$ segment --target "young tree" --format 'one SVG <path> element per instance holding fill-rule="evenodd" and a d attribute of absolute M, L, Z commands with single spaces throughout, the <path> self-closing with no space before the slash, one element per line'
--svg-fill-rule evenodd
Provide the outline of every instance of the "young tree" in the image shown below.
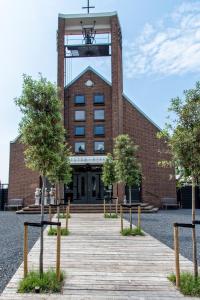
<path fill-rule="evenodd" d="M 67 144 L 63 144 L 63 147 L 61 147 L 59 155 L 59 160 L 57 164 L 54 169 L 50 172 L 48 174 L 48 178 L 50 181 L 51 182 L 57 186 L 58 194 L 58 204 L 62 203 L 61 202 L 60 195 L 60 184 L 69 184 L 72 180 L 72 166 L 71 168 L 69 157 L 71 153 L 70 154 L 70 150 Z M 59 219 L 60 209 L 58 206 L 57 212 L 58 216 L 58 221 Z"/>
<path fill-rule="evenodd" d="M 107 156 L 105 161 L 103 165 L 102 180 L 104 184 L 104 186 L 108 188 L 113 185 L 116 181 L 115 167 L 115 163 L 113 158 L 111 154 L 109 153 Z"/>
<path fill-rule="evenodd" d="M 157 136 L 162 139 L 163 137 L 169 148 L 170 154 L 170 160 L 161 162 L 161 165 L 166 166 L 174 166 L 179 177 L 183 180 L 192 182 L 192 221 L 195 221 L 195 187 L 200 177 L 200 82 L 197 82 L 195 88 L 184 91 L 184 100 L 182 100 L 178 97 L 171 100 L 171 105 L 169 110 L 172 114 L 170 117 L 165 129 Z M 193 251 L 194 273 L 196 278 L 198 275 L 197 254 L 196 243 L 196 233 L 194 228 L 192 232 L 193 242 Z"/>
<path fill-rule="evenodd" d="M 124 135 L 119 135 L 115 140 L 114 150 L 115 166 L 116 177 L 118 182 L 120 182 L 129 187 L 129 202 L 131 205 L 131 187 L 134 185 L 139 186 L 140 182 L 140 174 L 141 174 L 140 170 L 141 168 L 136 155 L 138 148 L 138 146 L 134 144 L 129 135 L 123 134 Z"/>
<path fill-rule="evenodd" d="M 55 84 L 50 82 L 40 74 L 39 80 L 33 80 L 31 76 L 23 75 L 23 84 L 22 95 L 14 100 L 20 109 L 23 115 L 22 120 L 20 123 L 20 128 L 21 142 L 25 145 L 25 149 L 24 153 L 26 166 L 31 169 L 38 172 L 41 176 L 43 185 L 42 186 L 41 212 L 41 223 L 44 219 L 44 198 L 46 183 L 46 177 L 49 172 L 53 171 L 59 162 L 59 154 L 64 142 L 64 129 L 62 121 L 61 108 L 61 102 L 58 98 L 58 90 Z M 40 253 L 40 274 L 43 275 L 43 229 L 41 226 Z"/>

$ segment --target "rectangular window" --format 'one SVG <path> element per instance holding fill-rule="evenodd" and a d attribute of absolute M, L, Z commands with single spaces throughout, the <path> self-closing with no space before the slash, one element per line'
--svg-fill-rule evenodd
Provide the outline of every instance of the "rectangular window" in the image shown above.
<path fill-rule="evenodd" d="M 95 125 L 94 128 L 94 135 L 97 136 L 104 136 L 105 132 L 105 128 L 104 125 Z"/>
<path fill-rule="evenodd" d="M 76 126 L 75 129 L 75 136 L 85 136 L 85 126 Z"/>
<path fill-rule="evenodd" d="M 75 153 L 80 153 L 78 154 L 85 153 L 85 142 L 76 142 L 75 145 Z"/>
<path fill-rule="evenodd" d="M 94 103 L 94 104 L 99 105 L 97 104 L 101 105 L 99 104 L 104 104 L 104 95 L 102 94 L 95 94 L 93 99 Z"/>
<path fill-rule="evenodd" d="M 84 105 L 85 103 L 85 96 L 83 95 L 76 95 L 74 101 L 75 104 L 78 105 Z"/>
<path fill-rule="evenodd" d="M 94 142 L 94 152 L 97 153 L 104 153 L 105 151 L 105 147 L 104 142 L 97 141 L 99 142 Z"/>
<path fill-rule="evenodd" d="M 75 111 L 75 121 L 85 121 L 85 111 Z"/>
<path fill-rule="evenodd" d="M 105 118 L 104 113 L 104 109 L 100 110 L 99 108 L 99 110 L 95 110 L 94 113 L 94 120 L 104 120 Z"/>

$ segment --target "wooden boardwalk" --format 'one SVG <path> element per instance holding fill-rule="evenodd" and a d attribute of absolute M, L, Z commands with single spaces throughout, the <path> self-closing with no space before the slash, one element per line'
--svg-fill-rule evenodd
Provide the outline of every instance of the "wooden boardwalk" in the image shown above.
<path fill-rule="evenodd" d="M 19 280 L 23 275 L 23 263 L 19 268 L 0 297 L 1 300 L 16 299 L 47 299 L 51 300 L 58 299 L 62 300 L 66 299 L 79 300 L 101 299 L 108 300 L 121 299 L 119 300 L 133 299 L 142 300 L 193 299 L 195 298 L 183 297 L 167 279 L 167 275 L 173 272 L 174 268 L 174 254 L 172 250 L 154 238 L 147 234 L 143 237 L 122 237 L 119 232 L 120 230 L 120 219 L 104 219 L 102 214 L 73 214 L 69 222 L 71 235 L 62 238 L 61 249 L 61 260 L 62 270 L 65 271 L 66 277 L 62 295 L 27 295 L 17 294 L 17 287 Z M 45 229 L 45 248 L 44 263 L 45 269 L 55 266 L 56 249 L 56 237 L 48 237 Z M 38 269 L 39 245 L 39 239 L 29 253 L 29 269 Z M 186 259 L 181 256 L 181 264 L 182 270 L 192 270 L 192 264 Z"/>

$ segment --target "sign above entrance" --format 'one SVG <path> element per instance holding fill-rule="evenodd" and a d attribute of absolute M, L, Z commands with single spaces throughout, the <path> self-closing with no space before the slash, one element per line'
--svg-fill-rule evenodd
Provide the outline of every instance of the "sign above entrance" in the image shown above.
<path fill-rule="evenodd" d="M 103 164 L 105 161 L 107 156 L 72 156 L 71 155 L 70 160 L 71 165 L 84 165 L 86 164 L 99 165 Z"/>

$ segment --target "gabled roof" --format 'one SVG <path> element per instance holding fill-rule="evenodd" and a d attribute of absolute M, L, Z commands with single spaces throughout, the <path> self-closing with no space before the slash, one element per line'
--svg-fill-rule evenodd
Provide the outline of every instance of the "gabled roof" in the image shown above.
<path fill-rule="evenodd" d="M 65 89 L 69 88 L 72 85 L 83 76 L 86 72 L 90 71 L 92 72 L 99 77 L 107 84 L 110 86 L 112 86 L 111 82 L 109 81 L 93 68 L 90 66 L 89 66 L 85 69 L 69 83 L 65 86 Z M 122 95 L 125 99 L 127 101 L 141 114 L 152 124 L 160 131 L 161 129 L 158 125 L 147 116 L 137 105 L 132 102 L 132 100 L 123 93 Z"/>

